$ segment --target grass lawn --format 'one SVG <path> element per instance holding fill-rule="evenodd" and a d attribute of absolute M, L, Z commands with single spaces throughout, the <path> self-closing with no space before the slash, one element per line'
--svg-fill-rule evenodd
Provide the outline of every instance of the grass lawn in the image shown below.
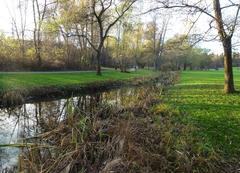
<path fill-rule="evenodd" d="M 223 71 L 187 71 L 181 73 L 179 82 L 174 86 L 163 96 L 166 104 L 169 105 L 179 111 L 180 116 L 174 119 L 175 123 L 185 127 L 181 134 L 176 135 L 177 141 L 174 146 L 178 149 L 184 146 L 189 151 L 206 158 L 212 158 L 212 157 L 230 160 L 239 159 L 240 153 L 240 93 L 228 95 L 223 93 L 223 86 L 224 80 Z M 240 89 L 240 70 L 234 69 L 236 89 Z"/>
<path fill-rule="evenodd" d="M 139 70 L 136 72 L 127 73 L 123 73 L 113 70 L 106 70 L 102 72 L 102 76 L 98 76 L 97 77 L 96 72 L 55 72 L 44 73 L 46 72 L 40 73 L 23 72 L 9 73 L 1 73 L 0 71 L 0 92 L 3 92 L 8 90 L 23 89 L 28 89 L 40 87 L 52 87 L 50 86 L 59 87 L 64 87 L 70 85 L 86 85 L 91 83 L 98 82 L 122 80 L 127 80 L 139 77 L 155 75 L 155 72 L 148 70 Z"/>

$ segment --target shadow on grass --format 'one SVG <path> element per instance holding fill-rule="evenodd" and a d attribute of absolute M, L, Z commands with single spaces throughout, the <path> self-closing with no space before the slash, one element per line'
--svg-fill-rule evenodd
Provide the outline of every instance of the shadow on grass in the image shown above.
<path fill-rule="evenodd" d="M 195 143 L 193 144 L 199 148 L 203 148 L 203 152 L 209 150 L 209 151 L 214 150 L 222 156 L 226 158 L 237 158 L 240 153 L 240 91 L 230 95 L 225 95 L 222 89 L 224 85 L 217 85 L 205 84 L 203 85 L 181 85 L 174 87 L 172 91 L 168 94 L 169 96 L 167 103 L 172 105 L 180 110 L 182 116 L 179 121 L 187 126 L 189 124 L 193 125 L 195 130 L 191 131 L 191 135 L 194 139 Z"/>
<path fill-rule="evenodd" d="M 189 111 L 194 113 L 194 110 L 196 114 L 196 111 L 208 111 L 209 113 L 213 112 L 217 111 L 215 112 L 225 111 L 221 113 L 225 113 L 224 112 L 240 111 L 240 107 L 239 105 L 219 104 L 209 104 L 199 103 L 191 104 L 177 103 L 176 105 L 176 102 L 170 102 L 168 103 L 175 104 L 181 111 L 185 112 L 189 112 Z"/>
<path fill-rule="evenodd" d="M 204 114 L 196 116 L 193 118 L 191 118 L 191 122 L 197 127 L 197 131 L 193 132 L 193 136 L 196 137 L 201 145 L 204 145 L 214 149 L 214 150 L 218 152 L 223 156 L 229 158 L 238 157 L 240 153 L 240 119 L 234 115 L 231 115 L 223 114 L 219 116 L 218 114 L 212 115 L 214 114 Z"/>

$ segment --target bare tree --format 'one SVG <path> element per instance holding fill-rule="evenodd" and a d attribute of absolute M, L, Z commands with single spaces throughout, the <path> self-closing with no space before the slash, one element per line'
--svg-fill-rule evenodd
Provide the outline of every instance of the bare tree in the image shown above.
<path fill-rule="evenodd" d="M 188 9 L 190 13 L 196 14 L 197 13 L 201 13 L 206 15 L 211 18 L 211 22 L 209 23 L 210 29 L 214 28 L 218 31 L 218 35 L 223 46 L 224 56 L 224 77 L 225 75 L 224 91 L 227 93 L 231 93 L 235 92 L 233 73 L 232 62 L 232 39 L 234 34 L 236 30 L 236 27 L 238 23 L 238 20 L 240 8 L 240 3 L 236 3 L 232 0 L 228 0 L 226 1 L 226 5 L 222 6 L 221 7 L 220 0 L 213 0 L 211 1 L 207 0 L 187 1 L 179 0 L 175 1 L 167 0 L 158 0 L 156 1 L 162 5 L 163 6 L 155 8 L 155 9 L 164 8 L 170 9 L 173 8 L 183 8 Z M 227 18 L 227 20 L 223 16 L 224 9 L 225 10 L 231 10 L 232 14 L 234 14 L 232 18 L 231 19 Z M 213 24 L 211 23 L 216 23 L 216 27 L 211 25 Z"/>
<path fill-rule="evenodd" d="M 93 0 L 92 7 L 94 17 L 96 18 L 99 29 L 99 44 L 93 49 L 96 51 L 97 55 L 96 54 L 97 64 L 97 74 L 100 75 L 101 75 L 101 59 L 102 51 L 104 44 L 105 41 L 108 36 L 110 30 L 125 14 L 132 6 L 137 0 L 126 0 L 122 2 L 124 3 L 117 3 L 113 0 Z M 109 15 L 114 16 L 113 20 L 110 20 L 110 22 L 105 22 L 107 21 L 106 17 L 110 14 L 106 14 L 110 12 L 108 11 L 114 11 L 115 14 L 111 14 Z"/>
<path fill-rule="evenodd" d="M 26 18 L 27 16 L 28 0 L 24 1 L 22 0 L 18 0 L 17 5 L 18 11 L 19 9 L 19 13 L 20 17 L 18 22 L 16 17 L 15 17 L 10 13 L 11 14 L 13 30 L 13 34 L 15 34 L 16 32 L 17 39 L 19 43 L 19 46 L 21 55 L 21 59 L 23 60 L 25 56 L 25 44 L 26 26 L 26 22 L 27 22 Z"/>
<path fill-rule="evenodd" d="M 42 32 L 41 34 L 42 26 L 46 13 L 47 9 L 47 0 L 44 0 L 43 4 L 41 4 L 40 5 L 39 0 L 32 0 L 32 5 L 34 21 L 34 30 L 33 34 L 34 40 L 35 54 L 37 62 L 38 67 L 41 67 L 42 63 L 41 51 L 42 47 Z"/>
<path fill-rule="evenodd" d="M 157 38 L 157 33 L 154 34 L 154 46 L 155 62 L 155 70 L 160 70 L 161 58 L 164 50 L 165 38 L 167 32 L 169 21 L 169 17 L 165 16 L 163 19 L 160 32 L 159 34 L 159 38 Z M 155 23 L 157 23 L 156 18 L 154 20 Z M 158 41 L 157 43 L 157 39 L 159 39 Z"/>
<path fill-rule="evenodd" d="M 232 39 L 235 29 L 237 23 L 237 19 L 239 14 L 240 6 L 240 4 L 238 4 L 238 7 L 237 12 L 235 16 L 234 22 L 230 25 L 227 25 L 227 29 L 225 29 L 224 24 L 225 26 L 222 16 L 222 9 L 219 0 L 213 0 L 213 4 L 215 16 L 215 18 L 214 18 L 217 25 L 217 28 L 219 36 L 223 45 L 224 51 L 224 66 L 225 78 L 225 82 L 224 89 L 226 93 L 232 93 L 235 91 L 234 84 L 233 74 L 232 63 Z"/>
<path fill-rule="evenodd" d="M 92 22 L 96 22 L 98 31 L 98 40 L 97 44 L 96 41 L 92 42 L 93 40 L 93 33 L 91 30 L 91 36 L 88 32 L 81 34 L 81 37 L 84 37 L 91 46 L 96 53 L 97 66 L 96 71 L 97 71 L 97 75 L 101 75 L 101 58 L 104 45 L 106 39 L 109 35 L 110 30 L 115 26 L 115 25 L 127 12 L 133 5 L 137 0 L 125 0 L 121 1 L 113 0 L 92 0 L 90 6 L 90 10 L 91 8 L 93 18 L 91 18 Z M 77 36 L 77 34 L 69 34 L 69 36 Z"/>

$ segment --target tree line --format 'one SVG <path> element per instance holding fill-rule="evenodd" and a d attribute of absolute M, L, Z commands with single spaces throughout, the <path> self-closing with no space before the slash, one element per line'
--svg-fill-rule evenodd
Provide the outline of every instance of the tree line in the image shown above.
<path fill-rule="evenodd" d="M 150 22 L 143 22 L 134 13 L 143 1 L 139 0 L 44 0 L 18 0 L 18 12 L 20 17 L 16 18 L 12 17 L 12 35 L 7 35 L 1 34 L 0 47 L 0 70 L 91 70 L 96 70 L 97 74 L 101 75 L 101 66 L 119 68 L 122 72 L 126 72 L 128 68 L 142 68 L 147 67 L 159 70 L 202 69 L 217 68 L 221 67 L 222 63 L 217 62 L 222 60 L 222 56 L 217 56 L 212 54 L 207 50 L 199 47 L 192 43 L 192 39 L 196 33 L 185 35 L 177 35 L 171 39 L 165 37 L 169 27 L 170 15 L 155 15 Z M 179 9 L 192 16 L 204 15 L 210 18 L 209 26 L 206 30 L 215 30 L 219 33 L 213 38 L 218 38 L 223 46 L 223 65 L 225 70 L 225 92 L 228 93 L 234 92 L 233 72 L 232 68 L 233 60 L 233 56 L 232 39 L 238 27 L 238 19 L 240 8 L 239 2 L 231 1 L 223 5 L 217 0 L 208 1 L 204 0 L 198 0 L 191 2 L 179 0 L 175 1 L 165 0 L 154 0 L 155 7 L 150 7 L 149 12 L 154 12 L 164 10 Z M 33 25 L 32 31 L 27 30 L 28 11 L 32 11 Z M 234 13 L 229 19 L 225 19 L 224 12 L 226 10 L 233 9 Z M 197 36 L 203 41 L 205 34 Z"/>
<path fill-rule="evenodd" d="M 126 72 L 127 68 L 134 67 L 144 68 L 145 67 L 154 67 L 159 70 L 161 69 L 180 69 L 182 61 L 187 61 L 190 48 L 190 42 L 187 46 L 185 36 L 178 36 L 168 40 L 165 47 L 165 37 L 167 30 L 169 19 L 164 19 L 159 25 L 157 16 L 153 17 L 150 22 L 144 23 L 140 20 L 134 21 L 131 19 L 133 11 L 133 1 L 127 1 L 120 3 L 113 7 L 113 1 L 90 1 L 62 0 L 57 2 L 44 0 L 44 1 L 33 0 L 31 1 L 19 1 L 19 5 L 18 9 L 22 14 L 20 28 L 17 24 L 17 20 L 13 18 L 13 35 L 7 35 L 1 34 L 0 51 L 1 62 L 0 66 L 1 70 L 90 70 L 94 70 L 97 66 L 99 71 L 100 66 L 119 68 L 122 72 Z M 31 37 L 27 36 L 26 25 L 24 22 L 24 13 L 27 7 L 32 7 L 34 26 Z M 113 16 L 112 8 L 119 10 L 117 15 Z M 196 64 L 191 66 L 194 68 L 201 65 Z M 207 54 L 199 50 L 198 54 Z M 109 19 L 110 23 L 104 21 Z M 185 67 L 190 63 L 186 62 Z M 179 67 L 175 68 L 176 63 Z M 177 61 L 175 63 L 170 62 Z"/>

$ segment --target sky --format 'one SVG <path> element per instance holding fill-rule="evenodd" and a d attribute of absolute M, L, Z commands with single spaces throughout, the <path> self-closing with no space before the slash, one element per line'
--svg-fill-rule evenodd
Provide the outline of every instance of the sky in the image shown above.
<path fill-rule="evenodd" d="M 18 4 L 19 1 L 23 1 L 28 2 L 29 7 L 28 8 L 26 14 L 26 30 L 32 30 L 33 26 L 33 16 L 31 6 L 31 0 L 0 0 L 0 1 L 4 1 L 3 2 L 0 7 L 0 31 L 6 34 L 12 34 L 13 23 L 13 19 L 15 20 L 18 26 L 20 26 L 20 13 L 18 9 Z"/>
<path fill-rule="evenodd" d="M 11 18 L 9 14 L 9 11 L 6 4 L 7 1 L 6 0 L 2 0 L 5 1 L 3 5 L 0 6 L 0 30 L 6 32 L 10 29 L 8 28 L 11 28 Z M 14 0 L 10 0 L 8 1 L 12 1 Z"/>
<path fill-rule="evenodd" d="M 0 7 L 0 31 L 5 33 L 7 34 L 11 34 L 12 32 L 12 17 L 13 19 L 14 17 L 19 24 L 20 19 L 20 15 L 17 9 L 17 5 L 19 0 L 0 0 L 4 2 Z M 177 14 L 173 14 L 171 18 L 169 27 L 168 29 L 166 38 L 170 38 L 177 34 L 184 34 L 188 33 L 190 26 L 188 22 L 186 20 L 186 16 L 181 15 Z M 200 47 L 209 49 L 214 53 L 219 54 L 223 52 L 223 51 L 222 47 L 220 43 L 215 41 L 216 42 L 200 42 L 199 45 Z M 201 29 L 204 28 L 208 27 L 208 20 L 209 20 L 206 16 L 202 16 L 198 22 L 196 26 L 192 31 L 192 32 L 196 33 L 200 33 L 204 30 Z M 27 30 L 31 30 L 33 25 L 33 18 L 31 10 L 31 6 L 30 6 L 27 13 Z M 152 19 L 152 14 L 143 17 L 144 21 L 151 21 Z M 145 3 L 146 3 L 147 0 L 141 0 Z M 31 0 L 27 0 L 30 2 L 31 4 Z M 221 0 L 222 1 L 220 2 L 225 1 L 227 0 Z M 23 1 L 27 1 L 25 0 L 20 0 Z"/>

